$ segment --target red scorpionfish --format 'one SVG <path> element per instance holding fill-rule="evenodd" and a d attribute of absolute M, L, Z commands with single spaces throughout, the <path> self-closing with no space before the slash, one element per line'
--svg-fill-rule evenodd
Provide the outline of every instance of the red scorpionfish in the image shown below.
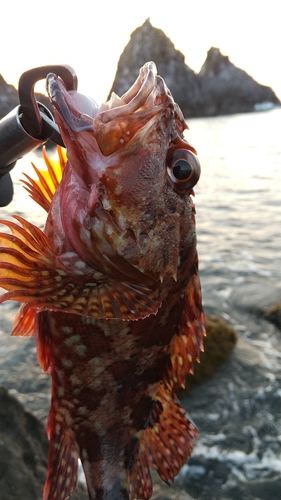
<path fill-rule="evenodd" d="M 142 67 L 135 84 L 120 98 L 113 93 L 110 100 L 98 107 L 93 100 L 74 91 L 67 91 L 62 80 L 52 73 L 47 76 L 48 93 L 66 149 L 67 161 L 61 151 L 59 165 L 45 157 L 48 171 L 36 170 L 40 180 L 26 180 L 27 187 L 33 198 L 48 211 L 44 231 L 16 215 L 16 222 L 2 221 L 12 232 L 0 234 L 0 286 L 7 290 L 0 300 L 15 300 L 22 303 L 14 324 L 13 335 L 35 336 L 39 363 L 52 376 L 52 394 L 48 425 L 49 449 L 48 472 L 43 495 L 44 500 L 64 500 L 70 496 L 77 484 L 77 464 L 80 457 L 85 474 L 89 498 L 95 500 L 149 499 L 152 493 L 151 466 L 165 482 L 173 479 L 191 454 L 198 432 L 177 400 L 176 393 L 199 357 L 205 332 L 197 260 L 194 205 L 191 196 L 201 173 L 195 149 L 184 139 L 183 132 L 187 128 L 182 113 L 153 63 L 149 62 Z"/>

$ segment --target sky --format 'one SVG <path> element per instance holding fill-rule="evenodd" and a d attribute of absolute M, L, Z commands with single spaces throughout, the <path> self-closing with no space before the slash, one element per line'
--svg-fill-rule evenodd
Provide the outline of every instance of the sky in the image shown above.
<path fill-rule="evenodd" d="M 280 58 L 281 47 L 280 16 L 276 0 L 261 2 L 249 0 L 183 0 L 166 2 L 154 0 L 129 1 L 83 0 L 58 0 L 48 3 L 41 0 L 7 0 L 1 15 L 0 46 L 0 72 L 6 81 L 17 87 L 19 78 L 23 72 L 34 67 L 50 64 L 68 64 L 74 68 L 78 76 L 78 90 L 92 97 L 99 103 L 105 100 L 112 85 L 120 55 L 130 39 L 130 34 L 148 18 L 155 27 L 161 28 L 183 54 L 187 65 L 197 73 L 206 59 L 207 51 L 213 46 L 220 48 L 221 52 L 229 57 L 232 63 L 245 70 L 260 83 L 271 86 L 281 100 L 281 81 Z M 38 90 L 42 90 L 42 83 Z"/>

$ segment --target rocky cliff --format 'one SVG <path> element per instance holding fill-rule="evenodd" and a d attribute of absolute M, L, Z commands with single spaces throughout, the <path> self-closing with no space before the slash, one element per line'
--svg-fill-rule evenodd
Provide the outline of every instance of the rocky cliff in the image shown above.
<path fill-rule="evenodd" d="M 228 57 L 221 54 L 219 48 L 211 48 L 208 52 L 207 57 L 198 75 L 185 64 L 184 56 L 180 51 L 175 49 L 174 45 L 161 29 L 154 28 L 148 18 L 142 26 L 138 28 L 132 33 L 131 38 L 120 57 L 114 82 L 111 90 L 121 95 L 127 90 L 136 78 L 140 67 L 147 61 L 152 60 L 156 63 L 159 73 L 164 79 L 171 91 L 175 100 L 180 106 L 186 117 L 211 116 L 253 111 L 257 104 L 264 103 L 280 104 L 279 100 L 271 89 L 256 82 L 253 78 L 230 62 Z"/>
<path fill-rule="evenodd" d="M 249 112 L 254 110 L 256 106 L 263 104 L 270 103 L 274 105 L 280 104 L 278 99 L 270 87 L 259 84 L 249 75 L 243 70 L 231 63 L 228 57 L 221 54 L 219 48 L 212 47 L 207 53 L 207 57 L 198 75 L 201 82 L 201 88 L 205 97 L 204 110 L 204 115 L 208 116 L 213 115 L 229 114 L 243 112 Z"/>
<path fill-rule="evenodd" d="M 7 114 L 19 104 L 18 93 L 16 89 L 11 85 L 7 84 L 7 83 L 4 79 L 0 73 L 0 119 L 4 117 Z"/>
<path fill-rule="evenodd" d="M 18 92 L 14 86 L 7 83 L 0 73 L 0 119 L 5 116 L 19 104 Z M 36 93 L 36 97 L 38 101 L 42 103 L 46 106 L 51 110 L 51 106 L 48 97 L 42 94 Z"/>

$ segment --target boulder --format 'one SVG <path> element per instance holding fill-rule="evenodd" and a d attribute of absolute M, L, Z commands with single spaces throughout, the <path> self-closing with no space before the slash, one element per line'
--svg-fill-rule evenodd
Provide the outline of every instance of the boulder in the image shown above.
<path fill-rule="evenodd" d="M 19 98 L 17 89 L 14 86 L 7 83 L 0 73 L 0 120 L 8 114 L 12 110 L 19 105 Z M 36 99 L 47 107 L 52 112 L 51 105 L 49 99 L 46 95 L 39 93 L 35 93 Z"/>
<path fill-rule="evenodd" d="M 265 318 L 273 323 L 281 330 L 281 301 L 279 301 L 279 302 L 267 308 L 264 312 Z"/>
<path fill-rule="evenodd" d="M 7 114 L 19 104 L 18 92 L 17 91 L 13 86 L 8 84 L 4 79 L 2 75 L 0 73 L 0 119 L 4 117 Z"/>
<path fill-rule="evenodd" d="M 33 415 L 29 412 L 25 410 L 21 403 L 11 396 L 7 390 L 0 386 L 0 500 L 41 500 L 42 496 L 43 488 L 46 477 L 48 442 L 44 425 Z M 79 484 L 75 492 L 71 497 L 72 500 L 86 500 L 88 496 L 84 487 Z"/>

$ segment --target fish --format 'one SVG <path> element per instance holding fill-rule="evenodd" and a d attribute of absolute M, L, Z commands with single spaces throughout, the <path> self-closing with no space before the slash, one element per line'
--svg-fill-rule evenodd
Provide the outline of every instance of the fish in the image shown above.
<path fill-rule="evenodd" d="M 184 136 L 187 126 L 181 111 L 152 61 L 141 68 L 133 86 L 120 97 L 113 93 L 108 101 L 100 105 L 76 90 L 67 90 L 62 79 L 52 72 L 46 77 L 48 94 L 65 147 L 59 150 L 59 160 L 52 160 L 43 152 L 47 169 L 35 169 L 38 179 L 25 177 L 25 186 L 31 197 L 47 211 L 45 227 L 41 229 L 19 216 L 0 222 L 7 227 L 0 235 L 0 285 L 5 291 L 0 301 L 13 300 L 21 303 L 14 322 L 12 336 L 34 336 L 39 364 L 52 378 L 51 401 L 47 427 L 49 442 L 48 471 L 43 493 L 43 500 L 66 500 L 76 488 L 78 459 L 82 462 L 90 500 L 150 499 L 153 489 L 150 468 L 154 468 L 164 482 L 172 481 L 191 454 L 199 431 L 177 399 L 177 390 L 184 385 L 186 376 L 200 359 L 205 331 L 196 242 L 194 192 L 201 170 L 196 151 Z"/>

